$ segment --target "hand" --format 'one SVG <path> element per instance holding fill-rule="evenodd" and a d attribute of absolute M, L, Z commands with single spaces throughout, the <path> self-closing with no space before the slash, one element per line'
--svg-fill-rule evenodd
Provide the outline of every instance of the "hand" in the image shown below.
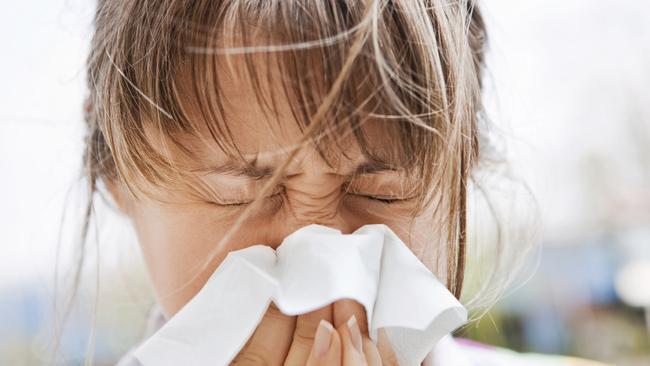
<path fill-rule="evenodd" d="M 366 315 L 362 306 L 352 300 L 341 300 L 348 302 L 341 306 L 348 306 L 351 314 L 346 321 L 342 322 L 335 328 L 327 320 L 321 320 L 315 335 L 313 345 L 306 363 L 309 366 L 332 365 L 357 366 L 365 366 L 398 365 L 397 361 L 383 330 L 378 331 L 378 345 L 375 345 L 369 337 L 366 321 Z M 361 315 L 357 314 L 360 309 Z"/>
<path fill-rule="evenodd" d="M 355 366 L 398 365 L 395 355 L 383 331 L 379 330 L 377 346 L 369 339 L 365 310 L 362 305 L 353 300 L 344 299 L 309 313 L 296 316 L 286 316 L 272 302 L 254 333 L 233 361 L 234 365 L 274 365 L 303 366 L 334 365 Z"/>

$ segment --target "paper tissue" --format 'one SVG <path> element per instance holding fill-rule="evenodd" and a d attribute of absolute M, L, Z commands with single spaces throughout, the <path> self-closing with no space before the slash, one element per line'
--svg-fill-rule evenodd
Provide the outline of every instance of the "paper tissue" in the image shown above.
<path fill-rule="evenodd" d="M 340 230 L 312 223 L 299 229 L 286 237 L 276 251 L 267 245 L 255 245 L 229 253 L 199 292 L 155 333 L 135 350 L 134 355 L 144 365 L 226 365 L 238 354 L 261 320 L 271 300 L 286 315 L 297 315 L 312 311 L 343 298 L 354 299 L 365 307 L 370 337 L 375 342 L 378 328 L 384 328 L 401 366 L 419 365 L 441 337 L 467 322 L 467 311 L 435 276 L 411 251 L 388 226 L 381 224 L 367 224 L 351 234 L 342 234 Z"/>

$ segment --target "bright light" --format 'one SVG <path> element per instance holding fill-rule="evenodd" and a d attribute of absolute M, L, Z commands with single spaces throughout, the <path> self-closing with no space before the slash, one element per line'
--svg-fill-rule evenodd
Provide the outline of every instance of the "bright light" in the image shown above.
<path fill-rule="evenodd" d="M 617 292 L 624 302 L 632 306 L 644 307 L 645 308 L 650 307 L 650 260 L 637 260 L 628 263 L 621 269 L 617 275 L 615 284 Z"/>

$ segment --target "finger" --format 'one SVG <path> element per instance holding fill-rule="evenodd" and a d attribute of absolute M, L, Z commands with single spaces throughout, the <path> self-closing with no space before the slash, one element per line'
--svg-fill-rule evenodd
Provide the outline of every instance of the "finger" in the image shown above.
<path fill-rule="evenodd" d="M 333 315 L 334 325 L 338 328 L 342 324 L 348 321 L 351 316 L 355 315 L 357 323 L 362 334 L 367 336 L 368 334 L 367 317 L 365 309 L 361 304 L 354 300 L 350 299 L 342 299 L 333 303 Z"/>
<path fill-rule="evenodd" d="M 338 333 L 340 334 L 342 347 L 342 366 L 365 366 L 367 363 L 363 350 L 363 339 L 359 325 L 355 315 L 353 314 L 347 321 L 342 323 L 337 328 Z"/>
<path fill-rule="evenodd" d="M 383 328 L 379 328 L 377 335 L 377 348 L 379 352 L 381 359 L 383 365 L 388 366 L 399 366 L 398 359 Z"/>
<path fill-rule="evenodd" d="M 312 348 L 305 363 L 306 366 L 336 366 L 341 365 L 341 340 L 340 336 L 331 323 L 325 320 L 321 320 L 316 331 L 315 337 Z"/>
<path fill-rule="evenodd" d="M 364 336 L 363 341 L 363 352 L 365 356 L 368 366 L 377 366 L 388 365 L 392 366 L 398 364 L 384 364 L 380 353 L 376 344 L 368 337 Z"/>
<path fill-rule="evenodd" d="M 326 320 L 331 326 L 332 318 L 332 304 L 326 306 L 308 313 L 302 314 L 297 317 L 296 324 L 291 345 L 287 356 L 284 365 L 291 366 L 301 366 L 305 365 L 313 346 L 316 332 L 321 320 Z"/>
<path fill-rule="evenodd" d="M 282 365 L 289 349 L 291 342 L 296 321 L 296 317 L 285 315 L 271 302 L 260 323 L 253 334 L 244 347 L 232 362 L 233 364 L 248 365 Z"/>

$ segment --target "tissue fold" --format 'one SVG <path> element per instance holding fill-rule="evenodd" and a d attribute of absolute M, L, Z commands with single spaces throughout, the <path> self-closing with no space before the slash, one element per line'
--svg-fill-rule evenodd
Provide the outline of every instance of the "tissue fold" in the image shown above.
<path fill-rule="evenodd" d="M 286 315 L 297 315 L 312 311 L 343 298 L 354 299 L 365 307 L 370 337 L 375 342 L 378 330 L 383 327 L 401 366 L 419 365 L 441 337 L 467 322 L 467 311 L 438 279 L 411 251 L 388 226 L 381 224 L 364 225 L 351 234 L 342 234 L 340 230 L 312 223 L 299 229 L 286 237 L 276 251 L 267 245 L 254 245 L 241 250 L 230 252 L 197 294 L 156 332 L 135 350 L 134 355 L 144 365 L 226 365 L 238 354 L 259 324 L 271 300 Z"/>

